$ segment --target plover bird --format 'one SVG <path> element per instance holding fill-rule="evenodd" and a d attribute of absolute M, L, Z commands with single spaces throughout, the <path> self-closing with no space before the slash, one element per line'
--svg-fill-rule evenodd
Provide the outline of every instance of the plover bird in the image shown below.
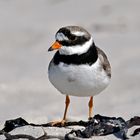
<path fill-rule="evenodd" d="M 106 55 L 105 54 L 101 49 L 96 46 L 91 35 L 83 28 L 78 26 L 65 26 L 67 27 L 63 27 L 58 30 L 55 36 L 56 41 L 55 42 L 48 50 L 49 51 L 57 50 L 57 51 L 54 56 L 49 65 L 48 72 L 48 76 L 50 81 L 56 89 L 66 96 L 65 107 L 64 115 L 62 120 L 60 123 L 64 124 L 66 120 L 66 116 L 68 108 L 70 101 L 70 97 L 68 96 L 88 97 L 89 95 L 90 99 L 88 104 L 89 108 L 89 116 L 87 117 L 91 118 L 92 117 L 93 107 L 93 96 L 97 95 L 98 94 L 102 91 L 109 85 L 111 77 L 111 68 L 108 60 Z"/>

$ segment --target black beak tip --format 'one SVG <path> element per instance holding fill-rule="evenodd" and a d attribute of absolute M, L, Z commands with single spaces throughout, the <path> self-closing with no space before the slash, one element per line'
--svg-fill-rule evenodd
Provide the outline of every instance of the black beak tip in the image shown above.
<path fill-rule="evenodd" d="M 53 51 L 52 47 L 51 47 L 47 50 L 49 51 Z"/>

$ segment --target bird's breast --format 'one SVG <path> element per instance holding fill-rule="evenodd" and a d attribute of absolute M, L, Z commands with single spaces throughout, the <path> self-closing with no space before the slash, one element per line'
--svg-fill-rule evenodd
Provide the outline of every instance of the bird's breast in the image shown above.
<path fill-rule="evenodd" d="M 86 64 L 78 65 L 74 65 L 70 64 L 70 65 L 64 63 L 60 63 L 57 65 L 55 65 L 52 61 L 50 64 L 48 73 L 50 82 L 54 85 L 55 88 L 59 90 L 62 94 L 66 94 L 76 96 L 93 96 L 99 93 L 104 89 L 106 88 L 109 83 L 110 80 L 101 66 L 99 60 L 97 60 L 97 62 L 90 66 L 91 65 Z"/>

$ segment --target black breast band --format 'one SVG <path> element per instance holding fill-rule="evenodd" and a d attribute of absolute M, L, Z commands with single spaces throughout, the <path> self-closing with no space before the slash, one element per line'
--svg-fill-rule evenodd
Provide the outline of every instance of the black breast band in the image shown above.
<path fill-rule="evenodd" d="M 60 51 L 57 51 L 54 57 L 54 62 L 57 66 L 60 62 L 62 62 L 66 64 L 73 64 L 77 65 L 86 64 L 92 65 L 95 61 L 96 63 L 96 61 L 98 57 L 98 55 L 96 47 L 94 44 L 94 42 L 86 53 L 80 55 L 76 54 L 70 55 L 63 55 L 58 52 Z"/>

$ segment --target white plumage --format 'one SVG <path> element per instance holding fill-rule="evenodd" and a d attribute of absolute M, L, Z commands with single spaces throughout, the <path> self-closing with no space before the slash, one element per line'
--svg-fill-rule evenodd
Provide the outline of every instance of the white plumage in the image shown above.
<path fill-rule="evenodd" d="M 109 83 L 110 79 L 102 68 L 100 63 L 101 63 L 99 58 L 92 66 L 86 65 L 69 65 L 62 63 L 58 64 L 60 65 L 55 65 L 52 63 L 50 63 L 49 70 L 49 79 L 52 84 L 63 94 L 75 96 L 93 96 L 99 93 L 107 87 Z"/>

